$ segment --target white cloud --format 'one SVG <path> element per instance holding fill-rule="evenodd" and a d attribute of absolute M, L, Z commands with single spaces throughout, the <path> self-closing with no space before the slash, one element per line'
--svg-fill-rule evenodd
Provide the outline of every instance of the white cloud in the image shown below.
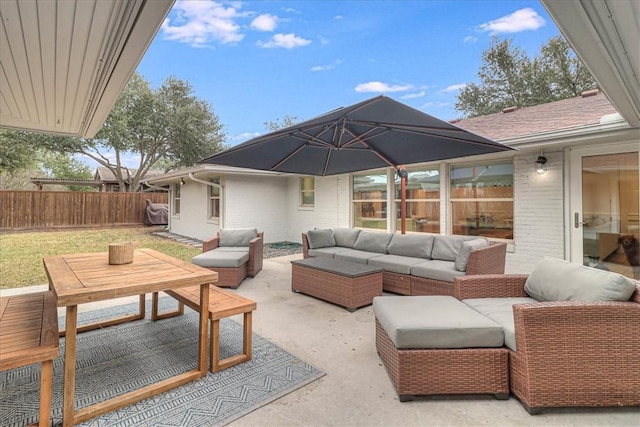
<path fill-rule="evenodd" d="M 484 23 L 479 26 L 480 30 L 494 34 L 501 33 L 515 33 L 530 30 L 536 30 L 545 25 L 546 23 L 543 17 L 540 16 L 536 11 L 531 8 L 525 8 L 516 11 L 509 15 L 504 16 L 495 20 Z"/>
<path fill-rule="evenodd" d="M 427 94 L 426 93 L 423 89 L 422 91 L 415 93 L 409 93 L 402 96 L 401 95 L 401 99 L 413 99 L 423 97 Z"/>
<path fill-rule="evenodd" d="M 463 84 L 456 84 L 447 86 L 446 88 L 441 91 L 443 92 L 452 92 L 460 90 L 466 87 L 466 83 L 461 83 Z"/>
<path fill-rule="evenodd" d="M 478 41 L 478 38 L 474 36 L 466 36 L 463 41 L 466 43 L 474 42 Z"/>
<path fill-rule="evenodd" d="M 337 60 L 330 64 L 315 66 L 310 69 L 312 71 L 326 71 L 334 69 L 345 61 L 341 60 Z"/>
<path fill-rule="evenodd" d="M 278 19 L 276 16 L 269 14 L 262 14 L 253 19 L 250 25 L 253 29 L 260 31 L 264 31 L 271 32 L 276 28 Z"/>
<path fill-rule="evenodd" d="M 239 6 L 232 6 L 226 7 L 222 4 L 214 1 L 182 1 L 178 0 L 172 10 L 173 16 L 165 20 L 161 28 L 165 39 L 189 44 L 194 47 L 204 47 L 215 41 L 223 44 L 240 42 L 245 37 L 240 32 L 240 27 L 234 20 L 243 16 L 239 10 Z"/>
<path fill-rule="evenodd" d="M 408 91 L 414 89 L 414 85 L 391 85 L 378 81 L 370 82 L 358 84 L 355 88 L 355 92 L 376 92 L 380 93 L 387 92 L 397 92 Z"/>
<path fill-rule="evenodd" d="M 287 34 L 283 34 L 279 33 L 274 35 L 269 41 L 265 42 L 258 41 L 257 45 L 264 48 L 282 48 L 291 49 L 304 46 L 310 44 L 311 40 L 306 39 L 299 37 L 292 33 Z"/>
<path fill-rule="evenodd" d="M 232 137 L 231 139 L 234 141 L 242 142 L 256 137 L 261 135 L 261 133 L 259 132 L 246 132 L 242 133 Z"/>
<path fill-rule="evenodd" d="M 334 19 L 336 20 L 340 20 L 344 18 L 344 16 L 342 15 L 338 15 L 334 16 Z"/>

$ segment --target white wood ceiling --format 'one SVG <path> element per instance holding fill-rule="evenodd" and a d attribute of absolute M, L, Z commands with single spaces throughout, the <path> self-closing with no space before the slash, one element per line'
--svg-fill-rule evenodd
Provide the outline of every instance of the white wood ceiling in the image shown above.
<path fill-rule="evenodd" d="M 62 134 L 92 137 L 100 128 L 119 94 L 133 72 L 173 4 L 173 0 L 0 0 L 0 127 L 26 129 Z"/>

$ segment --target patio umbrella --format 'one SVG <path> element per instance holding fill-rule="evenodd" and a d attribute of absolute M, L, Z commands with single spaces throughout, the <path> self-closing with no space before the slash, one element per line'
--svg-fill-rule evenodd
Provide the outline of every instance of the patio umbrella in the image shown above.
<path fill-rule="evenodd" d="M 393 167 L 400 170 L 402 165 L 434 161 L 511 150 L 511 148 L 479 136 L 405 105 L 385 96 L 379 96 L 347 107 L 339 108 L 312 119 L 257 137 L 205 159 L 200 162 L 263 170 L 320 176 L 342 174 L 387 167 Z M 400 172 L 403 188 L 401 205 L 404 211 L 405 202 L 404 185 L 406 181 L 406 173 Z M 405 218 L 402 214 L 403 232 Z"/>

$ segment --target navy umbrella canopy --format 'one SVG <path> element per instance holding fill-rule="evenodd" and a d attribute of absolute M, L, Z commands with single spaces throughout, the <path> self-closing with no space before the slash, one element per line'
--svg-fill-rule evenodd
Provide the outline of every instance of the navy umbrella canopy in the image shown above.
<path fill-rule="evenodd" d="M 401 165 L 434 161 L 511 150 L 511 148 L 464 130 L 385 96 L 379 96 L 350 106 L 337 109 L 312 119 L 257 137 L 205 159 L 200 162 L 263 170 L 322 176 L 341 174 L 386 167 L 397 168 Z"/>

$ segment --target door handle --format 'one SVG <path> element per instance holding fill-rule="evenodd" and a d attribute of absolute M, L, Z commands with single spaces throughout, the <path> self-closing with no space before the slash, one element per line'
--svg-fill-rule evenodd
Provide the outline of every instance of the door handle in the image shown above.
<path fill-rule="evenodd" d="M 575 228 L 579 228 L 581 225 L 585 225 L 587 223 L 579 221 L 579 214 L 580 213 L 576 212 L 574 214 L 574 226 Z"/>

